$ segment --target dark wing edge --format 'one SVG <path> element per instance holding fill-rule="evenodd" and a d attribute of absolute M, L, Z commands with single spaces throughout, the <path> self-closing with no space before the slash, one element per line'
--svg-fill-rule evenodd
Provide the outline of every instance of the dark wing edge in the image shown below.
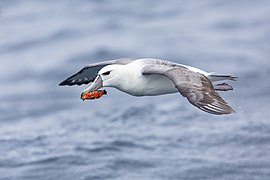
<path fill-rule="evenodd" d="M 60 83 L 59 82 L 59 86 L 63 86 L 67 85 L 69 86 L 78 85 L 87 84 L 94 81 L 100 69 L 101 69 L 105 66 L 112 64 L 127 64 L 133 61 L 133 59 L 129 58 L 123 58 L 121 59 L 107 61 L 96 63 L 85 66 L 76 73 L 72 75 Z"/>
<path fill-rule="evenodd" d="M 94 81 L 94 80 L 97 75 L 98 71 L 107 65 L 99 65 L 97 66 L 89 66 L 91 67 L 86 66 L 84 67 L 76 73 L 72 75 L 60 83 L 59 82 L 59 86 L 60 86 L 69 85 L 67 86 L 78 85 L 87 84 Z"/>
<path fill-rule="evenodd" d="M 208 113 L 218 115 L 235 113 L 235 110 L 229 106 L 227 102 L 223 100 L 219 94 L 215 91 L 213 85 L 207 77 L 200 73 L 194 72 L 183 66 L 179 65 L 171 64 L 173 65 L 167 64 L 166 65 L 159 63 L 156 65 L 154 62 L 152 65 L 148 64 L 142 70 L 142 75 L 158 74 L 163 75 L 170 79 L 174 83 L 176 88 L 177 88 L 181 95 L 187 98 L 189 102 L 198 108 Z"/>

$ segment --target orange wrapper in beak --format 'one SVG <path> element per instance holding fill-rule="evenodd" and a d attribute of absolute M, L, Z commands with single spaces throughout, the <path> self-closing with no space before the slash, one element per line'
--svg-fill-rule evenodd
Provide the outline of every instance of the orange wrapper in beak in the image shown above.
<path fill-rule="evenodd" d="M 82 93 L 81 98 L 83 100 L 88 99 L 92 100 L 90 99 L 98 99 L 102 96 L 107 94 L 107 91 L 105 90 L 99 90 L 97 91 Z"/>

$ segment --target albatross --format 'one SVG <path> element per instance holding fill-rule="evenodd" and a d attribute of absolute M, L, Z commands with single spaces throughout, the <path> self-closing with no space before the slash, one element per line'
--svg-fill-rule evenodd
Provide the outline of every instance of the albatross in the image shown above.
<path fill-rule="evenodd" d="M 201 110 L 215 115 L 230 114 L 236 112 L 216 91 L 226 91 L 233 90 L 232 86 L 226 83 L 214 84 L 212 82 L 227 80 L 231 80 L 235 81 L 237 77 L 232 75 L 226 74 L 209 73 L 197 68 L 164 60 L 151 58 L 134 59 L 126 58 L 121 59 L 111 60 L 87 65 L 77 72 L 60 83 L 59 86 L 70 85 L 68 86 L 86 84 L 91 83 L 89 87 L 84 90 L 81 94 L 81 99 L 85 99 L 84 94 L 95 91 L 103 87 L 113 87 L 128 94 L 135 96 L 154 96 L 179 92 L 184 97 L 193 105 Z"/>

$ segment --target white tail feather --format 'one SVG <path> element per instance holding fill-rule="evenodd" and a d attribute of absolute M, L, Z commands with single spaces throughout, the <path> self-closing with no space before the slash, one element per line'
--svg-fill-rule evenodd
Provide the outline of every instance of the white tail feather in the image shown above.
<path fill-rule="evenodd" d="M 219 74 L 211 73 L 207 76 L 211 82 L 219 81 L 224 80 L 229 80 L 236 81 L 238 77 L 237 77 L 233 75 L 223 74 Z"/>

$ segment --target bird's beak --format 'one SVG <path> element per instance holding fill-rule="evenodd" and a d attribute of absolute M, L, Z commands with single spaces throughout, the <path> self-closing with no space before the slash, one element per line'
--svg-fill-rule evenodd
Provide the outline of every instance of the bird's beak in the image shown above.
<path fill-rule="evenodd" d="M 98 75 L 92 84 L 86 89 L 81 93 L 81 99 L 84 100 L 86 99 L 85 93 L 90 92 L 96 91 L 97 90 L 103 87 L 103 81 L 100 75 Z"/>

